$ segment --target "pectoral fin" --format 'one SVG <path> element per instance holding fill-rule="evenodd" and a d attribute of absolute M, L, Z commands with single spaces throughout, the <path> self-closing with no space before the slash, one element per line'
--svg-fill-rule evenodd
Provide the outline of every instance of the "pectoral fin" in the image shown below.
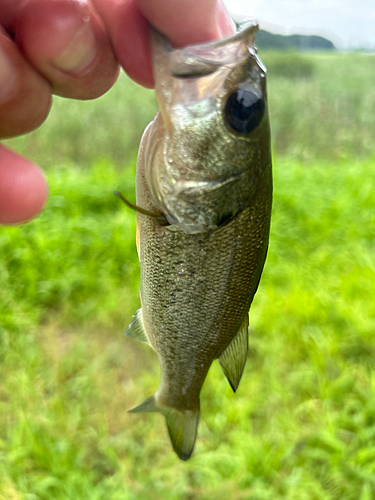
<path fill-rule="evenodd" d="M 133 321 L 129 325 L 125 332 L 125 335 L 143 342 L 150 344 L 144 327 L 142 312 L 142 309 L 139 309 L 133 316 Z"/>
<path fill-rule="evenodd" d="M 128 411 L 131 413 L 146 412 L 158 412 L 164 415 L 166 422 L 171 442 L 174 450 L 180 459 L 185 461 L 189 459 L 192 453 L 196 439 L 199 416 L 199 410 L 195 411 L 187 410 L 179 410 L 174 408 L 162 406 L 159 405 L 155 396 L 155 395 L 146 400 L 139 406 Z"/>
<path fill-rule="evenodd" d="M 229 382 L 234 392 L 237 390 L 246 362 L 246 358 L 248 349 L 248 325 L 249 323 L 248 316 L 247 314 L 237 334 L 219 358 L 219 361 L 223 371 Z"/>

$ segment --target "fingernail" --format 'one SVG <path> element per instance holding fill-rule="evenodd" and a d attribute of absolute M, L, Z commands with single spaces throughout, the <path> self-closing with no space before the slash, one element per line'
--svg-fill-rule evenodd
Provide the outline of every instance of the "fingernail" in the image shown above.
<path fill-rule="evenodd" d="M 62 53 L 58 57 L 54 59 L 53 64 L 61 70 L 72 73 L 83 73 L 89 69 L 95 58 L 97 53 L 97 47 L 95 37 L 90 25 L 89 18 L 86 19 L 84 25 L 78 30 Z"/>
<path fill-rule="evenodd" d="M 217 22 L 221 37 L 226 37 L 230 36 L 234 34 L 236 30 L 236 26 L 223 1 L 219 0 L 217 4 Z"/>
<path fill-rule="evenodd" d="M 16 74 L 15 70 L 8 57 L 4 52 L 0 51 L 0 102 L 6 100 L 11 93 L 15 86 L 16 82 Z"/>

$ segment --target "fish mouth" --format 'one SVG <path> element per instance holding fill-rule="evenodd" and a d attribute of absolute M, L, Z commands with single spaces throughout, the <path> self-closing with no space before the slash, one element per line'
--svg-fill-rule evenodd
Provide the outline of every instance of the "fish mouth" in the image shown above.
<path fill-rule="evenodd" d="M 170 63 L 169 67 L 171 76 L 178 78 L 193 78 L 206 76 L 216 71 L 222 66 L 233 64 L 234 56 L 236 58 L 246 57 L 247 47 L 254 47 L 254 42 L 255 36 L 259 29 L 259 25 L 256 21 L 246 20 L 240 23 L 236 23 L 237 30 L 234 34 L 228 37 L 212 41 L 199 44 L 195 44 L 179 49 L 172 49 L 170 53 Z"/>

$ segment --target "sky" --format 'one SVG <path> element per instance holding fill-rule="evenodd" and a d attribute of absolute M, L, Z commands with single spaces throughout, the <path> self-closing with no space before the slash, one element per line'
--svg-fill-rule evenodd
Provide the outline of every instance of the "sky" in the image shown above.
<path fill-rule="evenodd" d="M 258 21 L 261 28 L 283 34 L 301 33 L 322 35 L 332 40 L 339 49 L 362 47 L 375 49 L 375 0 L 224 0 L 231 14 L 244 15 Z"/>

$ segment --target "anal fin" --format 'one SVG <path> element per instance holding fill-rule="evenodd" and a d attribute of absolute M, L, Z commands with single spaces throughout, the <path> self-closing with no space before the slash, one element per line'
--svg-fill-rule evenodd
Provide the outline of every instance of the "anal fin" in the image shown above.
<path fill-rule="evenodd" d="M 231 386 L 234 392 L 237 390 L 245 366 L 248 349 L 248 330 L 249 320 L 247 314 L 237 334 L 219 358 L 218 358 L 223 371 Z"/>
<path fill-rule="evenodd" d="M 129 325 L 125 332 L 125 335 L 140 341 L 150 344 L 149 340 L 146 333 L 144 326 L 142 313 L 142 309 L 139 309 L 133 316 L 133 321 Z"/>

